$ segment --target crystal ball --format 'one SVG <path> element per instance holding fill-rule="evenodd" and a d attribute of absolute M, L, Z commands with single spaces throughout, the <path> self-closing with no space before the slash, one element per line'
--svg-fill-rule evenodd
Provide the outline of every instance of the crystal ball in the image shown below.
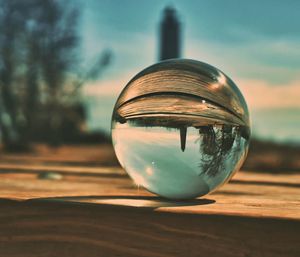
<path fill-rule="evenodd" d="M 112 118 L 112 139 L 115 152 L 120 164 L 134 181 L 137 186 L 141 186 L 154 194 L 171 199 L 190 199 L 210 193 L 228 181 L 241 166 L 246 157 L 249 143 L 250 132 L 249 115 L 246 103 L 240 91 L 233 81 L 220 70 L 208 64 L 194 60 L 180 59 L 172 59 L 152 65 L 139 73 L 125 86 L 115 105 Z"/>

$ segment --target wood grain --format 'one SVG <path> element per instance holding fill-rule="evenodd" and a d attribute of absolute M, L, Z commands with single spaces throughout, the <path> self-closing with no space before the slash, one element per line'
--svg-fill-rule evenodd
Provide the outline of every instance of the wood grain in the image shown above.
<path fill-rule="evenodd" d="M 295 173 L 290 175 L 273 175 L 264 173 L 238 172 L 231 182 L 214 193 L 203 198 L 181 202 L 170 201 L 157 197 L 142 189 L 136 187 L 121 168 L 112 166 L 102 166 L 99 155 L 106 150 L 89 151 L 86 148 L 65 148 L 65 158 L 68 152 L 73 153 L 66 163 L 60 157 L 55 162 L 54 153 L 50 159 L 50 151 L 38 152 L 33 156 L 23 156 L 25 161 L 13 162 L 19 158 L 13 155 L 0 157 L 0 208 L 0 256 L 153 256 L 300 256 L 300 175 Z M 61 174 L 61 177 L 42 176 L 40 174 Z M 76 160 L 71 166 L 69 160 Z M 81 154 L 81 149 L 88 151 Z"/>

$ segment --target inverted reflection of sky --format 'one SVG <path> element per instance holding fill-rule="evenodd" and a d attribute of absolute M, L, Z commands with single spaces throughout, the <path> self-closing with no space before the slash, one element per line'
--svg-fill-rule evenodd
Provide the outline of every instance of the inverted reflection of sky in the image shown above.
<path fill-rule="evenodd" d="M 202 141 L 202 137 L 197 129 L 190 127 L 187 131 L 187 139 L 185 151 L 182 151 L 180 145 L 180 135 L 179 130 L 159 127 L 129 127 L 128 124 L 120 124 L 118 122 L 112 132 L 116 153 L 122 165 L 138 186 L 143 186 L 156 193 L 175 198 L 179 198 L 192 197 L 205 194 L 219 185 L 229 177 L 239 159 L 243 158 L 245 151 L 244 145 L 245 141 L 241 138 L 242 141 L 240 149 L 234 142 L 232 149 L 225 155 L 219 170 L 212 176 L 204 172 L 202 159 L 203 153 L 200 146 Z"/>
<path fill-rule="evenodd" d="M 164 144 L 166 140 L 173 142 L 175 142 L 179 140 L 179 130 L 174 128 L 163 129 L 160 127 L 136 127 L 133 129 L 129 128 L 127 123 L 123 124 L 119 124 L 117 129 L 123 129 L 122 133 L 126 133 L 126 137 L 130 140 L 131 140 L 137 137 L 142 141 L 160 144 Z M 199 137 L 199 131 L 191 128 L 188 128 L 189 133 L 189 137 L 186 139 L 191 141 L 192 142 L 196 141 Z"/>

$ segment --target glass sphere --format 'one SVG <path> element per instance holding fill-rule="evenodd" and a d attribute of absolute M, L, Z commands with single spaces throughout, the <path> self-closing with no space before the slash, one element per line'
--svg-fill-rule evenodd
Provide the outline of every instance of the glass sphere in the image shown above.
<path fill-rule="evenodd" d="M 235 172 L 240 168 L 247 155 L 250 134 L 249 115 L 246 103 L 241 93 L 233 81 L 217 68 L 199 61 L 183 59 L 170 59 L 153 65 L 138 73 L 126 86 L 121 93 L 115 105 L 112 120 L 112 135 L 113 145 L 119 162 L 136 184 L 145 188 L 149 191 L 170 199 L 189 199 L 208 194 L 230 179 Z"/>

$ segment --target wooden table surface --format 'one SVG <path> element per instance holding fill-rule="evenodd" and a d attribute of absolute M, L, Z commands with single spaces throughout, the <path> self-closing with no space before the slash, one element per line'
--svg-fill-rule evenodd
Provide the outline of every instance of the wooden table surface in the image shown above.
<path fill-rule="evenodd" d="M 111 164 L 115 161 L 110 147 L 89 146 L 91 147 L 65 147 L 54 151 L 42 148 L 36 153 L 21 155 L 13 155 L 3 154 L 0 159 L 0 256 L 296 256 L 300 257 L 300 173 L 275 175 L 239 171 L 230 182 L 214 193 L 198 199 L 180 202 L 163 199 L 135 186 L 122 169 Z"/>

